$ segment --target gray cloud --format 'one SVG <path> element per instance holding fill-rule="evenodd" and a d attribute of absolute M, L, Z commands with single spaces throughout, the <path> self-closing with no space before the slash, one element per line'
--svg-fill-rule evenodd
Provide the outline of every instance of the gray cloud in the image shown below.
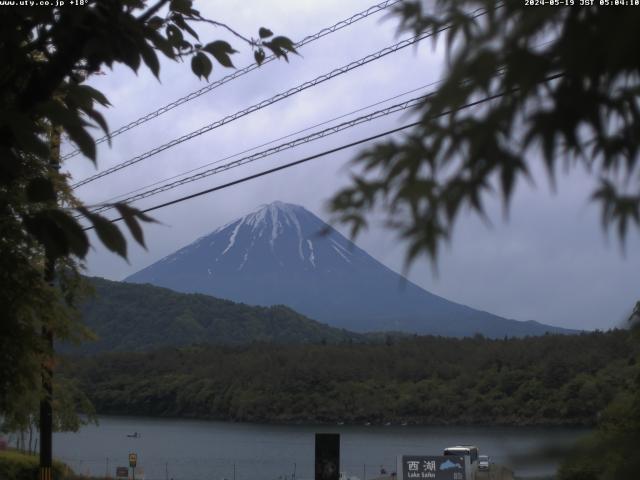
<path fill-rule="evenodd" d="M 640 295 L 637 278 L 640 262 L 638 234 L 629 238 L 626 257 L 622 257 L 615 241 L 606 242 L 599 225 L 598 212 L 587 201 L 592 185 L 588 175 L 575 174 L 562 181 L 556 195 L 550 193 L 542 173 L 536 190 L 520 184 L 509 221 L 504 223 L 498 201 L 489 201 L 489 211 L 494 225 L 491 229 L 469 214 L 461 219 L 450 247 L 440 257 L 437 276 L 425 259 L 415 263 L 409 273 L 410 280 L 446 298 L 511 318 L 530 319 L 568 327 L 608 328 L 619 322 Z M 347 74 L 158 155 L 142 163 L 77 190 L 79 196 L 91 204 L 221 158 L 437 79 L 442 71 L 443 54 L 427 43 L 416 49 L 410 48 Z M 113 140 L 113 147 L 99 146 L 99 166 L 101 170 L 397 41 L 393 19 L 380 24 L 380 15 L 311 44 L 289 62 L 274 62 Z M 275 199 L 300 204 L 326 219 L 325 202 L 348 178 L 347 163 L 358 150 L 351 150 L 154 213 L 161 224 L 146 227 L 149 251 L 131 244 L 129 265 L 105 251 L 98 243 L 87 260 L 88 273 L 118 280 L 153 262 L 228 221 Z M 242 2 L 198 2 L 203 14 L 229 23 L 249 35 L 263 25 L 297 39 L 369 6 L 373 1 L 248 1 Z M 190 73 L 187 64 L 162 63 L 161 83 L 143 69 L 136 75 L 122 67 L 90 81 L 107 94 L 114 106 L 105 112 L 112 129 L 204 85 Z M 218 184 L 396 126 L 407 121 L 407 117 L 395 116 L 207 179 L 136 204 L 144 207 Z M 358 239 L 358 244 L 391 268 L 401 272 L 406 247 L 378 223 Z M 66 165 L 77 180 L 96 172 L 88 160 L 75 158 Z M 239 67 L 251 61 L 251 53 L 246 47 L 233 59 Z M 206 34 L 211 38 L 226 38 L 239 48 L 241 43 L 221 31 Z M 229 72 L 219 67 L 214 72 L 216 79 Z"/>

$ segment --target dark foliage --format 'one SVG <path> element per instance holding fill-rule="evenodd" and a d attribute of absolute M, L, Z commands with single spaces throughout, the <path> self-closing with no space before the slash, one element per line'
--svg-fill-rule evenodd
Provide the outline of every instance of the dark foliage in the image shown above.
<path fill-rule="evenodd" d="M 629 361 L 629 381 L 631 388 L 622 390 L 607 407 L 600 417 L 597 428 L 594 433 L 577 445 L 563 463 L 558 473 L 559 480 L 615 480 L 636 478 L 640 469 L 640 457 L 637 453 L 637 447 L 640 443 L 640 371 L 637 357 Z M 640 329 L 637 324 L 633 330 L 635 345 L 640 344 Z M 640 301 L 636 306 L 632 319 L 640 320 Z"/>
<path fill-rule="evenodd" d="M 13 451 L 0 451 L 0 478 L 10 480 L 32 480 L 38 478 L 39 474 L 39 470 L 38 457 L 34 455 L 29 455 Z M 52 475 L 54 480 L 75 480 L 76 476 L 69 473 L 65 465 L 55 460 L 52 469 Z"/>
<path fill-rule="evenodd" d="M 74 348 L 67 345 L 62 346 L 62 351 L 70 351 L 90 353 L 109 351 L 131 351 L 148 350 L 166 346 L 186 346 L 194 344 L 240 345 L 255 342 L 296 343 L 313 343 L 364 342 L 363 336 L 313 321 L 284 306 L 262 307 L 251 306 L 200 294 L 185 294 L 146 284 L 132 284 L 93 278 L 88 280 L 96 292 L 81 307 L 83 321 L 97 336 L 96 342 L 87 342 Z"/>
<path fill-rule="evenodd" d="M 448 60 L 442 82 L 433 95 L 426 97 L 418 109 L 420 124 L 409 135 L 377 144 L 360 155 L 355 162 L 360 168 L 351 185 L 340 191 L 331 201 L 338 220 L 350 225 L 354 234 L 366 225 L 366 214 L 381 206 L 388 214 L 388 222 L 408 243 L 407 262 L 426 252 L 434 261 L 443 242 L 450 238 L 459 213 L 467 209 L 484 217 L 486 197 L 498 191 L 506 211 L 518 183 L 529 181 L 537 165 L 544 165 L 553 183 L 557 171 L 586 170 L 598 184 L 591 197 L 601 206 L 603 227 L 613 227 L 622 242 L 630 228 L 640 228 L 640 102 L 640 9 L 606 2 L 568 6 L 532 6 L 523 1 L 472 0 L 423 2 L 405 1 L 395 7 L 403 29 L 415 34 L 432 33 L 434 39 L 443 40 Z"/>
<path fill-rule="evenodd" d="M 219 40 L 201 44 L 193 25 L 221 27 L 232 31 L 239 40 L 249 43 L 258 58 L 265 58 L 265 49 L 284 59 L 295 50 L 292 42 L 265 29 L 258 40 L 248 40 L 224 24 L 202 17 L 190 0 L 102 0 L 85 2 L 79 9 L 67 6 L 17 5 L 1 9 L 0 16 L 0 309 L 3 317 L 0 326 L 0 412 L 6 411 L 10 398 L 33 391 L 39 380 L 40 366 L 52 354 L 39 338 L 43 327 L 66 339 L 82 327 L 72 321 L 74 303 L 66 301 L 74 290 L 58 291 L 42 279 L 46 263 L 62 265 L 73 273 L 78 271 L 72 259 L 84 258 L 89 250 L 89 239 L 78 218 L 84 217 L 107 249 L 126 258 L 127 244 L 121 229 L 101 216 L 90 212 L 71 192 L 69 177 L 58 172 L 60 140 L 63 134 L 87 158 L 96 163 L 96 143 L 90 131 L 96 127 L 108 135 L 109 130 L 101 111 L 110 104 L 102 93 L 84 83 L 88 76 L 98 73 L 105 67 L 123 64 L 137 72 L 142 63 L 158 77 L 161 57 L 177 61 L 191 58 L 191 69 L 196 76 L 208 78 L 213 69 L 212 59 L 222 67 L 232 67 L 230 55 L 236 52 L 227 42 Z M 118 203 L 116 208 L 136 241 L 144 246 L 141 223 L 153 220 L 133 208 Z"/>
<path fill-rule="evenodd" d="M 551 335 L 521 339 L 491 340 L 480 337 L 457 339 L 435 337 L 397 338 L 382 344 L 361 344 L 288 346 L 259 344 L 243 347 L 194 347 L 183 349 L 166 349 L 145 353 L 115 353 L 96 356 L 68 358 L 61 370 L 81 383 L 99 413 L 141 415 L 194 417 L 246 421 L 291 422 L 407 422 L 425 424 L 570 424 L 591 425 L 610 400 L 630 385 L 631 361 L 636 355 L 625 330 L 570 336 Z"/>

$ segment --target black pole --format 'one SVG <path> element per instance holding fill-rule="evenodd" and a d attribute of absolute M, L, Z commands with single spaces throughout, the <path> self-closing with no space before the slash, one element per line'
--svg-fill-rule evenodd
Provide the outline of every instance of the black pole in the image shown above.
<path fill-rule="evenodd" d="M 52 407 L 53 389 L 53 357 L 54 353 L 53 342 L 53 332 L 49 325 L 43 324 L 41 334 L 45 351 L 41 368 L 42 388 L 40 403 L 40 415 L 39 419 L 40 441 L 39 466 L 39 480 L 52 480 L 52 447 L 53 411 Z M 53 173 L 59 170 L 61 130 L 52 126 L 50 138 L 50 167 Z M 53 289 L 55 282 L 55 268 L 56 258 L 47 252 L 45 266 L 44 279 Z"/>
<path fill-rule="evenodd" d="M 315 438 L 315 480 L 339 480 L 340 452 L 340 435 L 329 433 L 316 433 Z"/>
<path fill-rule="evenodd" d="M 42 397 L 40 403 L 40 452 L 39 456 L 40 466 L 40 480 L 52 480 L 52 474 L 51 470 L 52 464 L 52 399 L 53 391 L 52 380 L 53 374 L 50 362 L 45 361 L 42 365 Z M 51 358 L 51 354 L 53 350 L 53 335 L 52 330 L 43 325 L 42 332 L 43 342 L 47 351 L 47 357 Z M 53 272 L 53 263 L 47 259 L 47 269 L 46 280 L 53 282 L 53 274 L 48 272 Z"/>

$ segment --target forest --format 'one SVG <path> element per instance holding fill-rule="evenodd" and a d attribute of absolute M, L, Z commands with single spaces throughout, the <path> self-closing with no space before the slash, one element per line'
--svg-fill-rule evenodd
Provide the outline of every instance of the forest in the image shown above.
<path fill-rule="evenodd" d="M 58 373 L 77 382 L 93 403 L 99 414 L 146 415 L 166 417 L 186 417 L 240 421 L 290 423 L 455 424 L 549 425 L 593 425 L 606 405 L 621 392 L 631 388 L 635 373 L 638 348 L 624 329 L 571 335 L 547 335 L 539 337 L 488 339 L 480 335 L 462 339 L 426 336 L 409 338 L 387 337 L 386 342 L 364 344 L 347 342 L 342 344 L 282 345 L 255 343 L 243 346 L 196 346 L 155 350 L 150 352 L 114 352 L 89 357 L 67 356 L 60 363 Z"/>
<path fill-rule="evenodd" d="M 86 278 L 87 284 L 93 292 L 84 298 L 80 307 L 84 324 L 96 335 L 95 339 L 76 346 L 68 342 L 58 346 L 58 350 L 67 353 L 82 353 L 89 354 L 108 351 L 139 351 L 156 349 L 162 347 L 177 347 L 200 343 L 223 345 L 239 345 L 253 342 L 278 343 L 340 343 L 348 341 L 364 342 L 365 338 L 359 334 L 332 327 L 310 319 L 281 304 L 269 307 L 252 306 L 200 294 L 186 294 L 147 284 L 138 284 L 110 281 L 99 278 Z"/>

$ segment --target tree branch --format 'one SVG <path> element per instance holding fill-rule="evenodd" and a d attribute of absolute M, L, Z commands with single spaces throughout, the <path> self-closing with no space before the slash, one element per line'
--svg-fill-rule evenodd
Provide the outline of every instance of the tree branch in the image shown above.
<path fill-rule="evenodd" d="M 68 47 L 59 49 L 51 58 L 44 68 L 31 77 L 26 87 L 21 94 L 18 104 L 23 111 L 28 111 L 34 106 L 50 97 L 81 58 L 82 54 L 82 50 L 88 38 L 87 32 L 79 32 L 74 42 L 68 44 Z"/>
<path fill-rule="evenodd" d="M 211 24 L 215 26 L 224 28 L 235 36 L 247 43 L 251 46 L 256 46 L 256 41 L 249 39 L 236 31 L 227 25 L 223 23 L 208 19 L 200 17 L 189 19 L 191 20 L 198 21 Z"/>
<path fill-rule="evenodd" d="M 140 23 L 144 23 L 147 21 L 165 5 L 170 2 L 168 1 L 170 0 L 159 0 L 155 5 L 151 7 L 144 13 L 139 17 L 137 19 Z"/>

